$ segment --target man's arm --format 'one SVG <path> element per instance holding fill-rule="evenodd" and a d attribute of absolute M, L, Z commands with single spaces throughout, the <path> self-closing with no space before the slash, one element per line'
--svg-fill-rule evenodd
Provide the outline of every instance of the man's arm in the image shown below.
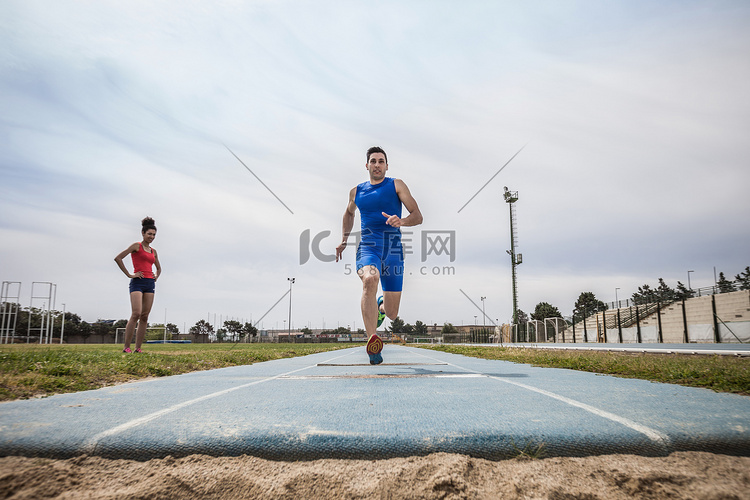
<path fill-rule="evenodd" d="M 416 201 L 411 194 L 405 183 L 399 179 L 394 180 L 396 192 L 401 202 L 410 214 L 406 218 L 400 218 L 395 215 L 389 215 L 384 212 L 381 214 L 389 219 L 385 222 L 393 227 L 412 226 L 420 225 L 423 221 L 423 217 Z"/>
<path fill-rule="evenodd" d="M 347 241 L 353 227 L 356 210 L 355 195 L 356 197 L 356 187 L 350 191 L 348 204 L 343 217 L 342 228 L 342 241 L 336 248 L 336 263 L 342 258 L 342 253 L 347 245 Z"/>

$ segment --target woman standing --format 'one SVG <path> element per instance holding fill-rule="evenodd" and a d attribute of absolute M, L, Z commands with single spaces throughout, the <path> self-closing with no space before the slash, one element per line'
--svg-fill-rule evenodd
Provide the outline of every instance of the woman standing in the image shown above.
<path fill-rule="evenodd" d="M 150 246 L 156 235 L 157 230 L 154 219 L 147 217 L 142 220 L 142 231 L 143 241 L 134 243 L 115 257 L 115 261 L 120 269 L 130 278 L 130 299 L 132 312 L 126 327 L 123 352 L 131 354 L 130 343 L 137 325 L 135 352 L 142 353 L 141 347 L 146 333 L 148 317 L 154 301 L 155 283 L 161 273 L 161 267 L 156 250 Z M 132 259 L 134 270 L 133 274 L 129 273 L 122 260 L 130 253 Z M 156 273 L 152 272 L 154 264 L 156 268 Z"/>

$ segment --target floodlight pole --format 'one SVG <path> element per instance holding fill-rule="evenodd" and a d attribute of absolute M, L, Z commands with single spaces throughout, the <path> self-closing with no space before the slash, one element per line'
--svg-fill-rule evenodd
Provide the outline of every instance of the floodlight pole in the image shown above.
<path fill-rule="evenodd" d="M 482 303 L 483 317 L 483 329 L 486 329 L 486 322 L 485 305 L 485 301 L 486 297 L 482 295 L 481 299 Z"/>
<path fill-rule="evenodd" d="M 512 274 L 512 288 L 513 310 L 512 316 L 513 318 L 513 324 L 518 324 L 517 287 L 517 275 L 516 266 L 522 262 L 521 256 L 516 254 L 515 248 L 517 227 L 514 203 L 518 200 L 518 191 L 513 192 L 509 191 L 507 187 L 504 187 L 504 200 L 509 204 L 510 216 L 510 229 L 511 249 L 505 252 L 511 256 Z"/>
<path fill-rule="evenodd" d="M 287 279 L 290 283 L 289 302 L 289 314 L 288 331 L 288 335 L 289 335 L 288 339 L 291 339 L 291 322 L 292 300 L 292 286 L 295 281 L 295 279 L 296 278 L 292 277 Z"/>

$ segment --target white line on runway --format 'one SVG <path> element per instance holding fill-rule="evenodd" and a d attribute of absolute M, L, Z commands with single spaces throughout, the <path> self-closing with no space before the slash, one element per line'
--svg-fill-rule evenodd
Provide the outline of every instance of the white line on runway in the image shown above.
<path fill-rule="evenodd" d="M 518 382 L 490 375 L 484 375 L 487 377 L 502 382 L 520 387 L 557 400 L 567 404 L 584 410 L 598 416 L 618 423 L 644 435 L 654 442 L 662 444 L 667 449 L 670 443 L 670 439 L 667 435 L 656 430 L 626 418 L 581 402 L 549 391 Z M 477 373 L 475 370 L 471 370 L 460 366 L 453 363 L 447 362 L 447 364 L 454 367 L 468 372 Z M 429 359 L 437 361 L 443 361 L 425 355 L 419 352 L 419 354 Z"/>
<path fill-rule="evenodd" d="M 558 400 L 572 406 L 577 407 L 596 415 L 614 421 L 645 435 L 654 442 L 659 442 L 665 446 L 669 444 L 669 437 L 660 432 L 626 418 L 567 397 L 556 394 L 549 391 L 537 388 L 518 382 L 488 375 L 489 378 L 520 387 Z"/>
<path fill-rule="evenodd" d="M 99 441 L 107 437 L 115 435 L 157 419 L 167 414 L 206 400 L 222 396 L 231 392 L 255 385 L 274 380 L 311 368 L 316 367 L 317 363 L 274 376 L 215 392 L 187 401 L 183 402 L 147 415 L 135 419 L 95 435 L 82 446 L 82 452 L 88 454 L 94 454 Z M 347 356 L 351 355 L 351 352 L 328 360 L 325 363 Z"/>
<path fill-rule="evenodd" d="M 478 378 L 485 377 L 485 375 L 478 373 L 454 374 L 448 373 L 444 374 L 426 373 L 421 373 L 417 374 L 355 374 L 333 375 L 301 375 L 285 376 L 280 378 L 287 380 L 329 380 L 352 379 L 365 379 L 388 378 L 398 378 L 400 379 L 409 378 Z"/>

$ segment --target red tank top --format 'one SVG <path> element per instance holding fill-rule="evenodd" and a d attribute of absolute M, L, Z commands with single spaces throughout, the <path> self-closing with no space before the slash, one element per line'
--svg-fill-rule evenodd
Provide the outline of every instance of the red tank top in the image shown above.
<path fill-rule="evenodd" d="M 152 267 L 155 261 L 155 254 L 152 248 L 151 253 L 145 251 L 142 246 L 142 243 L 139 243 L 139 250 L 130 254 L 131 256 L 135 273 L 142 272 L 144 278 L 154 278 Z"/>

